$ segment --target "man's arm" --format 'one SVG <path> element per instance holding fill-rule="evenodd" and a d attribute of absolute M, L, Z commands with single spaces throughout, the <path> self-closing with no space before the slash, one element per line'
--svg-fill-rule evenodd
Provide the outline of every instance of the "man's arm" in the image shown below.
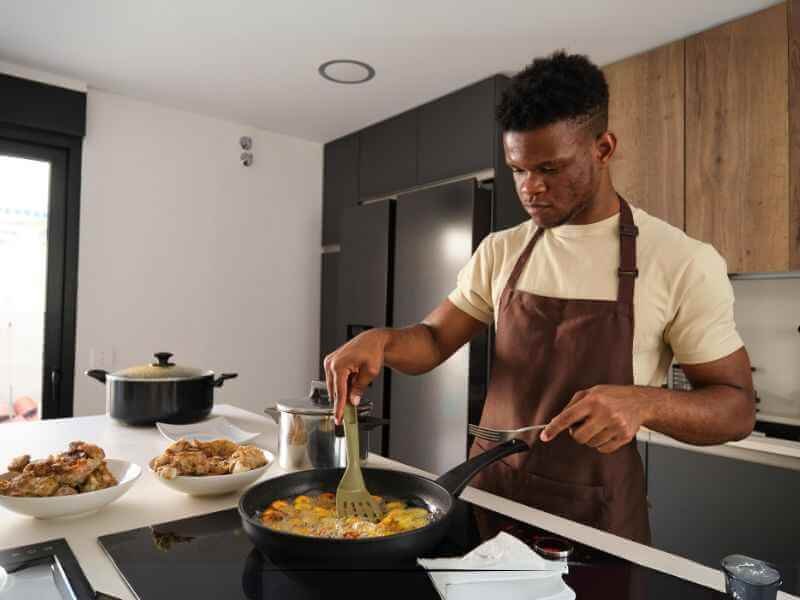
<path fill-rule="evenodd" d="M 356 405 L 371 381 L 377 377 L 381 369 L 385 365 L 407 374 L 419 374 L 426 373 L 442 363 L 486 325 L 459 309 L 450 300 L 445 300 L 419 324 L 397 329 L 389 328 L 372 329 L 362 333 L 326 357 L 324 363 L 328 390 L 335 403 L 336 422 L 343 416 L 344 404 L 339 398 L 347 398 Z"/>
<path fill-rule="evenodd" d="M 686 443 L 698 445 L 712 445 L 742 439 L 752 431 L 755 420 L 755 407 L 749 358 L 744 347 L 725 357 L 708 363 L 681 366 L 695 389 L 687 392 L 652 387 L 601 385 L 576 393 L 566 408 L 554 418 L 540 436 L 545 443 L 569 428 L 575 441 L 594 447 L 600 452 L 609 453 L 630 442 L 642 425 Z"/>

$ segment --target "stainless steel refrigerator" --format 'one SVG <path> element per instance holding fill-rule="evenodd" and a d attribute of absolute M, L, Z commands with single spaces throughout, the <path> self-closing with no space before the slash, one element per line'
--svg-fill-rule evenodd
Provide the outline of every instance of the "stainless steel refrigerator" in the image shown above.
<path fill-rule="evenodd" d="M 480 188 L 474 179 L 469 179 L 397 196 L 395 209 L 391 320 L 393 326 L 400 327 L 418 322 L 446 298 L 456 285 L 458 272 L 469 260 L 475 248 L 491 228 L 491 191 Z M 484 399 L 488 370 L 488 332 L 463 347 L 436 369 L 424 375 L 410 376 L 392 371 L 388 387 L 389 429 L 389 456 L 439 475 L 464 460 L 467 453 L 467 422 L 478 420 Z"/>

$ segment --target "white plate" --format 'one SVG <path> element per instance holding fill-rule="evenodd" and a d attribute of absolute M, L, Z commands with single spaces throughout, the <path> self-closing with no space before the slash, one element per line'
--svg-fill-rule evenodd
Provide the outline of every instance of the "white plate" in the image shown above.
<path fill-rule="evenodd" d="M 221 475 L 199 476 L 178 476 L 171 480 L 160 477 L 150 468 L 149 470 L 158 481 L 176 491 L 194 496 L 219 495 L 243 489 L 258 480 L 272 465 L 275 457 L 270 451 L 260 448 L 264 454 L 267 461 L 267 465 L 248 471 Z"/>
<path fill-rule="evenodd" d="M 228 439 L 241 445 L 254 439 L 262 434 L 242 430 L 232 424 L 224 417 L 216 417 L 201 422 L 183 425 L 176 425 L 159 422 L 155 425 L 162 435 L 167 439 L 174 442 L 183 437 L 205 441 L 223 438 Z"/>
<path fill-rule="evenodd" d="M 83 514 L 93 512 L 121 497 L 131 488 L 141 474 L 142 470 L 140 466 L 123 460 L 113 459 L 105 459 L 108 468 L 118 481 L 118 485 L 100 490 L 67 496 L 45 497 L 14 497 L 0 495 L 0 505 L 16 513 L 43 519 Z M 0 478 L 11 476 L 10 472 L 0 476 Z"/>

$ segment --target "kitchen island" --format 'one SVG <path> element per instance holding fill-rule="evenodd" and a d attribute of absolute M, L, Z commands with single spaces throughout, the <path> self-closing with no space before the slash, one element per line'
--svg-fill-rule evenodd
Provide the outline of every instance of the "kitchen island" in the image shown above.
<path fill-rule="evenodd" d="M 161 453 L 168 443 L 154 427 L 136 428 L 123 425 L 103 415 L 3 426 L 0 448 L 0 464 L 5 465 L 15 456 L 26 453 L 38 458 L 66 447 L 69 442 L 78 439 L 95 443 L 104 448 L 108 457 L 130 460 L 142 466 L 144 472 L 139 480 L 125 496 L 94 514 L 79 517 L 50 520 L 37 520 L 0 509 L 0 549 L 60 538 L 66 539 L 94 588 L 124 599 L 133 599 L 132 594 L 98 543 L 97 538 L 104 535 L 235 507 L 240 493 L 216 497 L 192 497 L 174 492 L 159 482 L 147 469 L 149 459 Z M 637 564 L 718 590 L 725 589 L 722 572 L 690 561 L 469 487 L 461 496 L 464 500 L 625 559 Z M 244 430 L 263 433 L 253 442 L 276 453 L 277 427 L 269 418 L 226 405 L 217 405 L 212 415 L 225 417 Z M 421 472 L 380 456 L 369 456 L 369 466 Z M 284 473 L 276 462 L 262 478 L 266 479 Z M 796 598 L 781 592 L 778 598 Z"/>

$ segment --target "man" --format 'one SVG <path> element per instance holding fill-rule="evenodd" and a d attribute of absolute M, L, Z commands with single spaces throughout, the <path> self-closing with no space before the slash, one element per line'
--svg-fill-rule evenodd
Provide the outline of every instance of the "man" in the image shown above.
<path fill-rule="evenodd" d="M 492 376 L 480 424 L 505 429 L 548 423 L 539 436 L 530 435 L 531 452 L 511 456 L 481 472 L 472 484 L 529 505 L 642 542 L 650 541 L 642 467 L 634 439 L 641 425 L 691 444 L 717 444 L 746 437 L 754 425 L 754 405 L 749 360 L 733 321 L 733 295 L 723 258 L 710 246 L 628 204 L 615 191 L 608 168 L 618 141 L 607 129 L 608 89 L 603 73 L 584 56 L 557 53 L 537 60 L 513 78 L 497 109 L 507 165 L 511 168 L 519 198 L 531 219 L 519 226 L 487 236 L 459 275 L 457 289 L 419 324 L 407 328 L 368 330 L 325 358 L 326 377 L 341 418 L 344 397 L 357 404 L 365 388 L 384 365 L 408 374 L 425 373 L 440 364 L 479 331 L 494 321 L 496 334 Z M 688 392 L 661 389 L 673 354 L 695 388 Z M 476 439 L 470 454 L 484 452 L 491 444 Z"/>

